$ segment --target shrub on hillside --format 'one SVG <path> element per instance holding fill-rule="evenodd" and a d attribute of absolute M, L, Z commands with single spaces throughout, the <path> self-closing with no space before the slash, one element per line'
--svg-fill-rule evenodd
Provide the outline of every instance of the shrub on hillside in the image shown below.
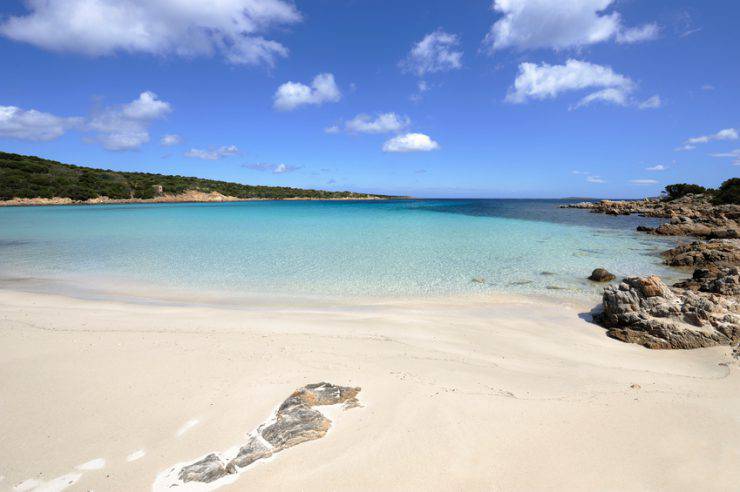
<path fill-rule="evenodd" d="M 702 194 L 708 192 L 708 189 L 700 185 L 683 183 L 673 184 L 665 186 L 665 198 L 668 200 L 674 200 L 689 194 Z"/>
<path fill-rule="evenodd" d="M 716 204 L 740 204 L 740 178 L 731 178 L 723 182 L 715 194 L 713 201 Z"/>

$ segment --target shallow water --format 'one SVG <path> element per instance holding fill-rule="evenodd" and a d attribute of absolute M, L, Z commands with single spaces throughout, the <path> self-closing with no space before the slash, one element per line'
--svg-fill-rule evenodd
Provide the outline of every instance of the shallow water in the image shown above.
<path fill-rule="evenodd" d="M 658 253 L 674 242 L 633 232 L 637 224 L 656 225 L 657 219 L 605 216 L 581 210 L 557 208 L 564 200 L 399 200 L 386 202 L 329 202 L 309 201 L 190 204 L 149 204 L 0 208 L 0 276 L 7 278 L 34 278 L 84 282 L 89 289 L 108 282 L 239 295 L 353 297 L 357 296 L 398 297 L 439 296 L 495 292 L 593 298 L 600 288 L 583 279 L 595 268 L 604 267 L 619 276 L 653 273 L 675 279 L 677 273 L 661 264 Z"/>

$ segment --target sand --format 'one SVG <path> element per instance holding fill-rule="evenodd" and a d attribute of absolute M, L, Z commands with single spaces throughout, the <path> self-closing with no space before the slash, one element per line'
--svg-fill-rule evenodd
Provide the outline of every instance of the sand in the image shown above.
<path fill-rule="evenodd" d="M 587 306 L 510 297 L 475 300 L 360 302 L 334 307 L 215 307 L 124 303 L 0 289 L 0 491 L 21 483 L 50 485 L 53 489 L 112 491 L 150 490 L 157 474 L 175 464 L 239 444 L 294 388 L 321 381 L 362 387 L 362 407 L 342 412 L 325 438 L 293 447 L 240 475 L 237 481 L 218 490 L 736 490 L 740 481 L 740 368 L 727 347 L 684 351 L 652 351 L 606 338 L 602 329 L 582 319 Z"/>

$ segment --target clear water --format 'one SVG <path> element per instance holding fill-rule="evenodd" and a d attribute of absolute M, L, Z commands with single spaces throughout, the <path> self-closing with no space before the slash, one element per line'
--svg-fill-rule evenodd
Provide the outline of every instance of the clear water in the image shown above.
<path fill-rule="evenodd" d="M 90 287 L 106 279 L 168 288 L 257 295 L 350 297 L 354 296 L 409 297 L 503 292 L 594 297 L 599 288 L 584 280 L 594 267 L 604 267 L 619 276 L 654 273 L 670 277 L 677 273 L 662 265 L 657 253 L 671 245 L 666 241 L 633 232 L 637 224 L 655 224 L 655 219 L 597 215 L 581 210 L 557 208 L 564 201 L 550 200 L 410 200 L 383 202 L 251 202 L 200 204 L 146 204 L 91 206 L 0 208 L 0 277 L 80 280 Z"/>

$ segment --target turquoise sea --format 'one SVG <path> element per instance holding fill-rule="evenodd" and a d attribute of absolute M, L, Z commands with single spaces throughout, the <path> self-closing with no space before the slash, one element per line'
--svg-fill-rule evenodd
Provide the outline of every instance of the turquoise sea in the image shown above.
<path fill-rule="evenodd" d="M 4 285 L 42 284 L 83 286 L 87 289 L 125 290 L 134 285 L 158 291 L 209 292 L 226 296 L 337 297 L 408 297 L 500 293 L 539 294 L 561 297 L 596 298 L 600 288 L 583 279 L 596 267 L 604 267 L 619 276 L 654 273 L 672 278 L 676 272 L 662 265 L 658 252 L 674 243 L 634 232 L 636 224 L 657 224 L 657 219 L 605 216 L 574 209 L 560 209 L 561 200 L 400 200 L 344 202 L 280 201 L 197 204 L 147 204 L 0 208 L 0 278 Z"/>

